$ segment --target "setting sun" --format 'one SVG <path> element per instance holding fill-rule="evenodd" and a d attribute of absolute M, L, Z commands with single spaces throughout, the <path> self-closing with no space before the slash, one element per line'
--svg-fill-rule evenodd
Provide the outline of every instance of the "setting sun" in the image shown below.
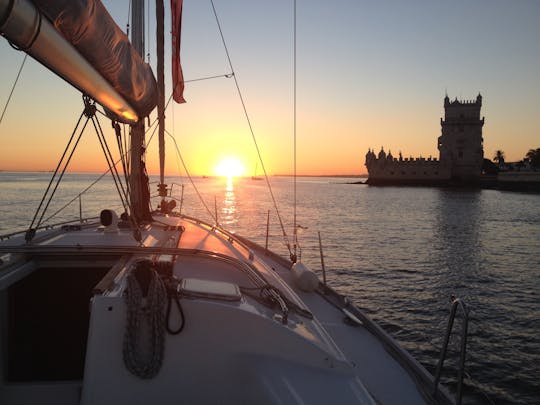
<path fill-rule="evenodd" d="M 245 174 L 245 167 L 238 159 L 229 157 L 224 159 L 216 166 L 215 171 L 216 175 L 228 177 L 232 177 L 241 176 Z"/>

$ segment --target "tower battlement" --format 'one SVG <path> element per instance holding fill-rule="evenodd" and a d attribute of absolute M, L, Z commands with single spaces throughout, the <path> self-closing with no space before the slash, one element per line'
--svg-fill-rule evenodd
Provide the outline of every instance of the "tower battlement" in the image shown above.
<path fill-rule="evenodd" d="M 457 107 L 463 105 L 476 105 L 481 106 L 482 104 L 482 97 L 480 92 L 476 98 L 477 99 L 469 100 L 458 100 L 457 96 L 452 102 L 446 94 L 444 101 L 444 105 L 445 107 L 450 106 Z"/>

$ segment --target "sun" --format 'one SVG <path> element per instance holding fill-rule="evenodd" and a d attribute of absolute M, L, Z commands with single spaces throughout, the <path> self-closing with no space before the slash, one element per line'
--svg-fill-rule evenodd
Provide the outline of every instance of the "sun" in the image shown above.
<path fill-rule="evenodd" d="M 245 168 L 241 161 L 236 158 L 229 157 L 220 161 L 216 167 L 214 171 L 215 171 L 216 175 L 227 177 L 232 177 L 241 176 L 245 174 Z"/>

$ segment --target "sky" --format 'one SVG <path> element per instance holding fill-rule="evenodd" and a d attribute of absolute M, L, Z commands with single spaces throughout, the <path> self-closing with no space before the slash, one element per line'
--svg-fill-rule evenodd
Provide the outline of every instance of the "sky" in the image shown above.
<path fill-rule="evenodd" d="M 424 0 L 334 0 L 297 0 L 296 129 L 297 173 L 308 175 L 365 174 L 364 158 L 368 148 L 383 149 L 409 156 L 438 157 L 437 138 L 441 134 L 440 119 L 444 117 L 443 100 L 446 93 L 451 99 L 472 100 L 480 93 L 484 97 L 481 115 L 485 117 L 483 132 L 485 157 L 491 159 L 500 148 L 508 161 L 520 161 L 529 149 L 540 147 L 540 131 L 536 119 L 540 106 L 540 0 L 455 0 L 451 2 Z M 294 171 L 293 0 L 214 0 L 235 73 L 267 174 L 290 174 Z M 80 93 L 28 57 L 0 127 L 0 170 L 54 170 L 83 106 Z M 262 171 L 233 78 L 218 78 L 185 83 L 186 104 L 170 106 L 166 113 L 168 131 L 173 134 L 190 173 L 198 175 L 212 175 L 223 158 L 236 158 L 243 164 L 247 175 Z M 210 1 L 184 0 L 181 56 L 185 81 L 231 73 Z M 107 166 L 94 133 L 87 130 L 70 165 L 70 171 L 103 172 Z M 24 55 L 13 50 L 3 38 L 0 42 L 0 106 L 3 110 Z M 128 20 L 127 1 L 109 0 L 103 2 L 119 25 L 124 29 Z M 168 139 L 166 169 L 170 175 L 184 174 L 173 143 Z M 147 167 L 150 173 L 158 173 L 157 140 L 154 136 L 148 145 Z M 150 63 L 155 69 L 154 7 L 150 5 L 151 21 L 149 27 Z M 115 141 L 109 124 L 101 121 L 112 146 Z M 166 69 L 167 87 L 170 95 L 170 71 Z M 167 18 L 166 31 L 171 27 Z"/>

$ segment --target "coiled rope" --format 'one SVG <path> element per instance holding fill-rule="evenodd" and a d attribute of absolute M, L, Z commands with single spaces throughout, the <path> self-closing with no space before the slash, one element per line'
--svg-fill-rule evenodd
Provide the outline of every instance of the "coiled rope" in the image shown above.
<path fill-rule="evenodd" d="M 167 291 L 164 283 L 156 271 L 152 268 L 148 262 L 140 261 L 127 276 L 127 287 L 125 293 L 125 298 L 127 309 L 127 325 L 124 336 L 123 353 L 124 364 L 131 373 L 143 379 L 149 379 L 155 377 L 161 369 L 164 355 L 166 326 L 165 313 L 167 302 Z M 149 277 L 148 289 L 145 297 L 139 281 L 140 277 Z M 146 272 L 146 276 L 142 273 Z"/>

